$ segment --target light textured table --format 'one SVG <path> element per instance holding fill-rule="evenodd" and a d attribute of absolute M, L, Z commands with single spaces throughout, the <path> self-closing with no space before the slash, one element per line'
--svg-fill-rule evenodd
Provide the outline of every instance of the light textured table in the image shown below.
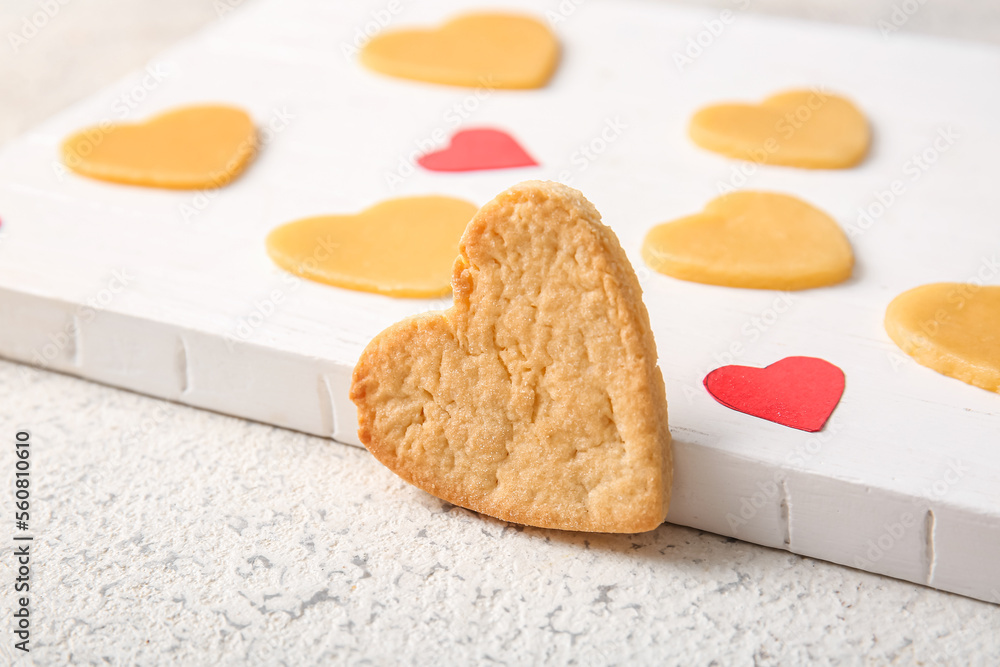
<path fill-rule="evenodd" d="M 404 484 L 361 451 L 311 437 L 180 406 L 0 361 L 0 435 L 10 443 L 17 428 L 32 429 L 34 469 L 33 659 L 36 664 L 308 664 L 321 661 L 458 664 L 463 662 L 552 663 L 759 664 L 853 663 L 996 664 L 1000 661 L 1000 607 L 671 525 L 640 537 L 572 535 L 513 527 L 449 507 Z M 4 0 L 0 22 L 1 141 L 138 66 L 159 50 L 212 20 L 226 0 L 150 2 Z M 901 29 L 1000 41 L 997 3 L 926 3 Z M 759 0 L 752 9 L 871 25 L 892 13 L 893 1 L 804 4 Z M 0 583 L 7 591 L 0 614 L 0 662 L 11 659 L 11 560 L 0 558 Z M 9 41 L 43 6 L 60 7 L 16 52 Z M 9 552 L 11 489 L 5 480 L 3 547 Z M 12 446 L 2 447 L 0 474 L 7 480 L 13 465 Z"/>

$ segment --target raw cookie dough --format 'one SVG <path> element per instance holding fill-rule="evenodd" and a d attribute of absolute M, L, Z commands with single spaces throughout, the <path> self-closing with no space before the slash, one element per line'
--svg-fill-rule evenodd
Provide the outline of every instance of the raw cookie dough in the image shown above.
<path fill-rule="evenodd" d="M 257 132 L 251 117 L 242 110 L 228 106 L 206 105 L 179 108 L 154 117 L 143 123 L 91 127 L 74 134 L 64 141 L 61 152 L 64 164 L 75 172 L 92 178 L 126 184 L 175 189 L 202 189 L 219 187 L 228 183 L 241 173 L 253 157 L 258 145 Z"/>
<path fill-rule="evenodd" d="M 559 43 L 546 25 L 531 17 L 501 13 L 472 13 L 455 18 L 436 29 L 388 30 L 373 37 L 362 49 L 360 59 L 365 66 L 375 71 L 392 76 L 433 83 L 480 88 L 523 89 L 538 88 L 545 85 L 555 70 L 559 57 Z"/>
<path fill-rule="evenodd" d="M 642 255 L 650 268 L 667 275 L 688 281 L 733 287 L 766 289 L 797 290 L 836 284 L 850 278 L 854 261 L 850 243 L 837 223 L 823 212 L 794 197 L 774 193 L 742 191 L 722 196 L 711 201 L 702 212 L 654 227 L 647 235 L 642 247 Z"/>
<path fill-rule="evenodd" d="M 710 106 L 699 110 L 690 120 L 689 133 L 692 140 L 701 147 L 724 155 L 765 164 L 818 169 L 848 168 L 859 164 L 867 154 L 870 143 L 869 124 L 863 114 L 849 100 L 819 91 L 795 90 L 771 96 L 758 105 L 733 103 Z"/>
<path fill-rule="evenodd" d="M 359 411 L 359 438 L 380 462 L 405 480 L 449 502 L 504 520 L 541 527 L 598 532 L 634 532 L 654 529 L 664 520 L 669 502 L 672 466 L 665 394 L 652 333 L 636 275 L 612 230 L 601 223 L 597 210 L 578 192 L 560 184 L 530 181 L 511 188 L 483 207 L 465 230 L 453 277 L 454 306 L 446 312 L 422 315 L 395 324 L 378 335 L 364 351 L 354 371 L 351 396 Z"/>
<path fill-rule="evenodd" d="M 885 328 L 891 339 L 905 352 L 921 364 L 943 374 L 991 391 L 1000 392 L 1000 286 L 984 286 L 958 283 L 935 283 L 921 286 L 900 294 L 888 306 L 885 317 Z"/>
<path fill-rule="evenodd" d="M 312 217 L 291 222 L 274 229 L 266 239 L 267 252 L 276 264 L 290 272 L 310 280 L 346 288 L 400 297 L 432 297 L 446 295 L 450 290 L 449 278 L 462 233 L 477 210 L 476 206 L 466 201 L 440 196 L 426 196 L 394 199 L 380 203 L 356 215 L 335 215 Z"/>

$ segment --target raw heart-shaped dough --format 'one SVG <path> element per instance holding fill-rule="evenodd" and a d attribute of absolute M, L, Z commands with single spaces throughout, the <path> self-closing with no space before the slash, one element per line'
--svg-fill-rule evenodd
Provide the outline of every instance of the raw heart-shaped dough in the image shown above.
<path fill-rule="evenodd" d="M 481 208 L 465 231 L 453 276 L 454 306 L 446 312 L 421 315 L 398 323 L 379 334 L 364 351 L 354 371 L 351 397 L 359 409 L 359 437 L 375 457 L 403 479 L 448 502 L 512 522 L 541 527 L 598 532 L 634 532 L 655 529 L 664 519 L 669 501 L 672 467 L 666 400 L 653 337 L 637 278 L 614 233 L 601 222 L 598 212 L 580 193 L 560 184 L 531 181 L 512 187 Z"/>
<path fill-rule="evenodd" d="M 62 161 L 73 171 L 95 179 L 134 185 L 175 189 L 205 189 L 223 186 L 239 175 L 254 156 L 259 143 L 254 123 L 245 111 L 227 106 L 191 106 L 177 109 L 154 117 L 141 124 L 100 125 L 83 130 L 67 138 L 62 145 Z"/>
<path fill-rule="evenodd" d="M 703 148 L 728 156 L 766 164 L 819 169 L 849 168 L 860 163 L 867 154 L 870 143 L 870 129 L 866 118 L 851 102 L 841 97 L 814 90 L 794 90 L 771 96 L 758 105 L 733 103 L 716 105 L 699 110 L 690 121 L 689 135 L 694 142 Z"/>
<path fill-rule="evenodd" d="M 311 280 L 344 288 L 402 297 L 431 297 L 447 295 L 450 290 L 449 277 L 462 233 L 477 210 L 476 206 L 463 200 L 439 196 L 423 196 L 392 199 L 377 204 L 356 215 L 331 215 L 306 218 L 287 223 L 271 231 L 266 240 L 267 252 L 274 262 L 287 271 Z"/>
<path fill-rule="evenodd" d="M 642 253 L 647 264 L 658 272 L 688 281 L 734 287 L 766 289 L 799 290 L 835 284 L 850 278 L 854 261 L 850 243 L 836 222 L 821 211 L 794 197 L 764 192 L 740 191 L 719 197 L 708 203 L 703 212 L 654 227 L 643 242 Z"/>
<path fill-rule="evenodd" d="M 360 57 L 362 64 L 375 71 L 392 76 L 426 82 L 458 86 L 509 89 L 530 89 L 545 86 L 555 69 L 559 58 L 559 42 L 546 25 L 530 17 L 503 13 L 474 13 L 457 17 L 437 29 L 387 31 L 373 37 L 362 49 Z"/>
<path fill-rule="evenodd" d="M 900 294 L 888 306 L 885 317 L 885 328 L 891 339 L 905 352 L 921 364 L 943 374 L 991 391 L 1000 392 L 1000 286 L 985 286 L 957 283 L 935 283 L 921 286 Z"/>

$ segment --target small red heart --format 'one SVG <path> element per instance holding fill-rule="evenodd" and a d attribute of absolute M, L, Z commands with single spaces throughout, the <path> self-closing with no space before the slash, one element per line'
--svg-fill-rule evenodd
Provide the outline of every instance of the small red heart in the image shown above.
<path fill-rule="evenodd" d="M 839 402 L 845 388 L 845 375 L 840 368 L 822 359 L 810 357 L 788 357 L 762 369 L 737 365 L 725 366 L 712 371 L 704 379 L 705 388 L 719 403 L 737 411 L 808 432 L 820 431 Z"/>
<path fill-rule="evenodd" d="M 537 166 L 537 162 L 507 133 L 496 129 L 481 128 L 460 131 L 453 135 L 447 148 L 426 154 L 418 159 L 418 164 L 431 171 L 455 172 Z"/>

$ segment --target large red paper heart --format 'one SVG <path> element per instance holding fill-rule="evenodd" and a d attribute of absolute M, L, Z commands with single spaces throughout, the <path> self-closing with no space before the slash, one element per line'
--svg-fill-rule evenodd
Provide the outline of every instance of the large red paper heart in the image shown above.
<path fill-rule="evenodd" d="M 426 154 L 418 159 L 418 164 L 430 171 L 455 172 L 537 166 L 537 162 L 507 133 L 496 129 L 481 128 L 460 131 L 453 135 L 447 148 Z"/>
<path fill-rule="evenodd" d="M 840 368 L 824 360 L 811 357 L 788 357 L 762 369 L 737 365 L 725 366 L 712 371 L 704 379 L 704 386 L 718 402 L 732 409 L 790 427 L 810 432 L 821 430 L 840 400 L 845 386 L 845 376 Z"/>

